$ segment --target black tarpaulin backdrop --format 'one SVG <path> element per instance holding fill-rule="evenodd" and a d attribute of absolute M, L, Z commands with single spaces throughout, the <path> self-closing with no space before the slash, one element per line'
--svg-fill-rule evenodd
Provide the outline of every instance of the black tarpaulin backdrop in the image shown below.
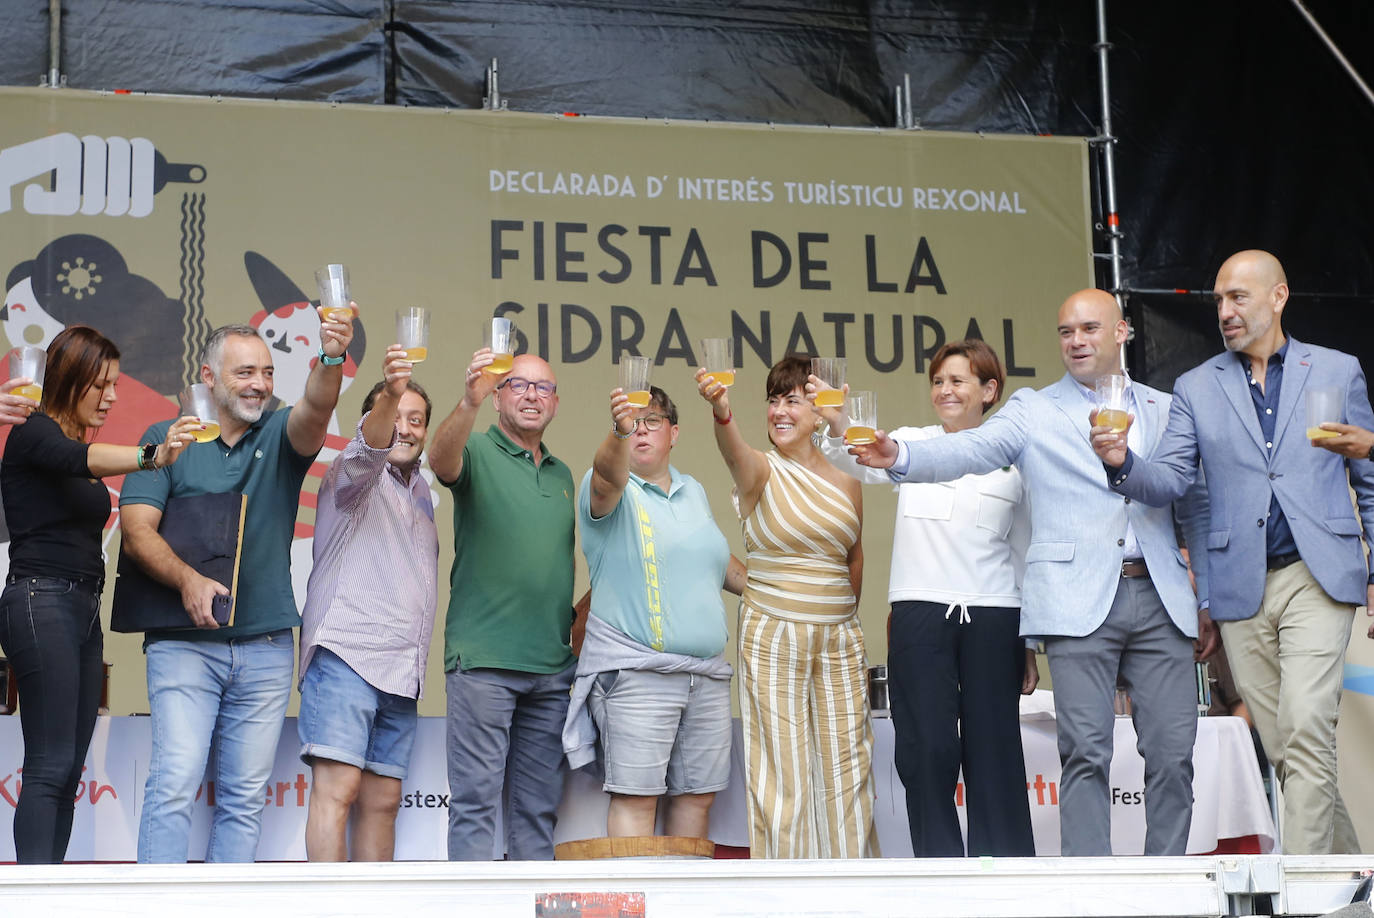
<path fill-rule="evenodd" d="M 62 73 L 73 88 L 472 108 L 482 105 L 485 65 L 499 57 L 502 95 L 513 109 L 638 117 L 870 126 L 894 124 L 893 87 L 910 73 L 915 114 L 926 129 L 1096 135 L 1099 121 L 1095 5 L 1091 0 L 947 0 L 943 2 L 729 2 L 725 0 L 468 0 L 63 0 Z M 1202 4 L 1163 0 L 1147 3 L 1113 1 L 1108 9 L 1118 194 L 1127 287 L 1208 289 L 1224 256 L 1244 247 L 1267 247 L 1284 261 L 1295 295 L 1284 325 L 1300 338 L 1374 358 L 1374 265 L 1370 253 L 1374 189 L 1374 110 L 1287 0 Z M 1177 374 L 1219 349 L 1214 313 L 1206 298 L 1135 294 L 1129 302 L 1137 334 L 1132 364 L 1150 381 L 1168 388 Z M 47 0 L 0 0 L 0 83 L 35 86 L 48 71 Z M 1374 81 L 1374 4 L 1308 0 L 1308 6 L 1369 81 Z"/>

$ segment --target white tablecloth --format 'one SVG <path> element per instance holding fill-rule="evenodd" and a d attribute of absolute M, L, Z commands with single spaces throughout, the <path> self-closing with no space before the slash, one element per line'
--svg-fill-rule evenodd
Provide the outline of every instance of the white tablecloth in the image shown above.
<path fill-rule="evenodd" d="M 102 717 L 98 721 L 77 801 L 69 859 L 81 861 L 130 861 L 135 858 L 138 819 L 148 763 L 149 719 L 145 717 Z M 1262 851 L 1272 850 L 1275 835 L 1247 727 L 1237 718 L 1202 718 L 1195 749 L 1194 814 L 1188 850 L 1193 854 L 1214 850 L 1219 839 L 1258 835 Z M 397 828 L 397 859 L 443 859 L 445 851 L 447 804 L 443 718 L 421 718 L 409 779 L 405 781 Z M 303 836 L 311 772 L 300 760 L 294 718 L 284 726 L 266 806 L 260 860 L 304 860 Z M 1037 854 L 1052 855 L 1059 852 L 1058 797 L 1059 768 L 1052 714 L 1031 714 L 1021 722 Z M 1116 720 L 1115 755 L 1110 775 L 1113 791 L 1113 845 L 1115 854 L 1141 854 L 1144 836 L 1143 763 L 1135 751 L 1135 735 L 1129 719 Z M 903 793 L 892 763 L 892 721 L 879 717 L 876 726 L 877 829 L 885 856 L 911 856 Z M 585 772 L 569 776 L 555 839 L 562 841 L 604 835 L 608 798 Z M 0 717 L 0 861 L 14 861 L 11 820 L 22 779 L 22 742 L 18 717 Z M 719 795 L 712 811 L 711 838 L 721 845 L 748 846 L 742 785 L 742 759 L 737 724 L 731 788 Z M 193 814 L 191 852 L 196 860 L 204 854 L 214 782 L 208 780 L 202 787 Z"/>

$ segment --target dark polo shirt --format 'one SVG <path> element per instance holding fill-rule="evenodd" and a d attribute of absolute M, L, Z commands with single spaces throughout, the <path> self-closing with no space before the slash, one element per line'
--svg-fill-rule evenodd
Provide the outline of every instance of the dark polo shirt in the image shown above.
<path fill-rule="evenodd" d="M 221 440 L 190 444 L 175 464 L 159 470 L 137 472 L 126 477 L 120 497 L 120 507 L 140 503 L 164 509 L 169 498 L 236 491 L 247 496 L 243 544 L 233 626 L 212 630 L 190 629 L 147 633 L 147 641 L 163 639 L 225 641 L 296 627 L 300 624 L 290 576 L 290 554 L 301 487 L 315 455 L 303 456 L 295 452 L 286 433 L 290 407 L 264 415 L 230 448 Z M 139 442 L 162 442 L 171 423 L 171 419 L 150 426 Z"/>

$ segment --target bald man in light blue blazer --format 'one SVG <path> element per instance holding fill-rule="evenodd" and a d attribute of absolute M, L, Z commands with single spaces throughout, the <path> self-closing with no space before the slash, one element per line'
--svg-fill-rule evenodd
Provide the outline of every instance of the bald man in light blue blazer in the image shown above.
<path fill-rule="evenodd" d="M 1145 762 L 1146 855 L 1185 854 L 1192 810 L 1192 758 L 1196 729 L 1195 653 L 1210 654 L 1216 645 L 1215 630 L 1206 613 L 1206 566 L 1196 565 L 1196 596 L 1175 533 L 1175 514 L 1112 493 L 1089 439 L 1095 380 L 1120 371 L 1120 348 L 1128 332 L 1115 298 L 1101 290 L 1082 290 L 1068 298 L 1058 313 L 1058 336 L 1067 375 L 1044 389 L 1017 391 L 1003 408 L 977 428 L 919 442 L 897 442 L 880 435 L 875 445 L 851 449 L 863 464 L 889 469 L 894 481 L 946 481 L 1015 464 L 1030 494 L 1031 530 L 1022 592 L 1021 633 L 1044 639 L 1054 689 L 1062 773 L 1059 794 L 1062 854 L 1111 855 L 1109 768 L 1113 751 L 1113 696 L 1119 677 L 1131 692 L 1139 750 Z M 1133 446 L 1151 456 L 1166 424 L 1170 396 L 1134 382 L 1129 389 L 1137 422 Z M 1178 521 L 1189 540 L 1202 538 L 1207 518 L 1206 492 L 1199 481 L 1178 505 Z"/>
<path fill-rule="evenodd" d="M 1164 438 L 1153 457 L 1139 457 L 1107 429 L 1094 428 L 1094 447 L 1111 470 L 1111 487 L 1122 495 L 1151 504 L 1165 504 L 1191 484 L 1199 459 L 1210 484 L 1211 518 L 1206 544 L 1212 616 L 1219 622 L 1233 676 L 1283 787 L 1282 848 L 1288 854 L 1359 853 L 1358 840 L 1337 788 L 1336 730 L 1345 656 L 1356 606 L 1374 600 L 1374 577 L 1361 540 L 1374 530 L 1374 464 L 1370 456 L 1314 448 L 1307 431 L 1323 420 L 1348 433 L 1374 428 L 1365 377 L 1355 357 L 1285 337 L 1280 321 L 1290 293 L 1282 267 L 1272 254 L 1251 249 L 1232 256 L 1221 267 L 1213 290 L 1226 351 L 1180 377 Z M 1336 417 L 1307 419 L 1304 395 L 1322 388 L 1333 394 Z M 1353 487 L 1359 508 L 1358 517 L 1349 498 Z"/>

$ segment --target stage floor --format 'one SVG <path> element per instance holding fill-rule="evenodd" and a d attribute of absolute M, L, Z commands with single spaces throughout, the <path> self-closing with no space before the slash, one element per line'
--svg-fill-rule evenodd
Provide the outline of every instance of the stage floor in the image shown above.
<path fill-rule="evenodd" d="M 538 863 L 462 863 L 183 865 L 68 865 L 49 867 L 0 866 L 0 916 L 208 916 L 339 915 L 451 918 L 456 914 L 496 918 L 585 916 L 680 918 L 704 916 L 934 916 L 1214 916 L 1250 914 L 1253 893 L 1274 893 L 1274 914 L 1323 915 L 1349 903 L 1362 873 L 1374 868 L 1374 855 L 1318 858 L 1239 855 L 1165 858 L 881 859 L 858 861 L 707 861 L 659 859 Z"/>

